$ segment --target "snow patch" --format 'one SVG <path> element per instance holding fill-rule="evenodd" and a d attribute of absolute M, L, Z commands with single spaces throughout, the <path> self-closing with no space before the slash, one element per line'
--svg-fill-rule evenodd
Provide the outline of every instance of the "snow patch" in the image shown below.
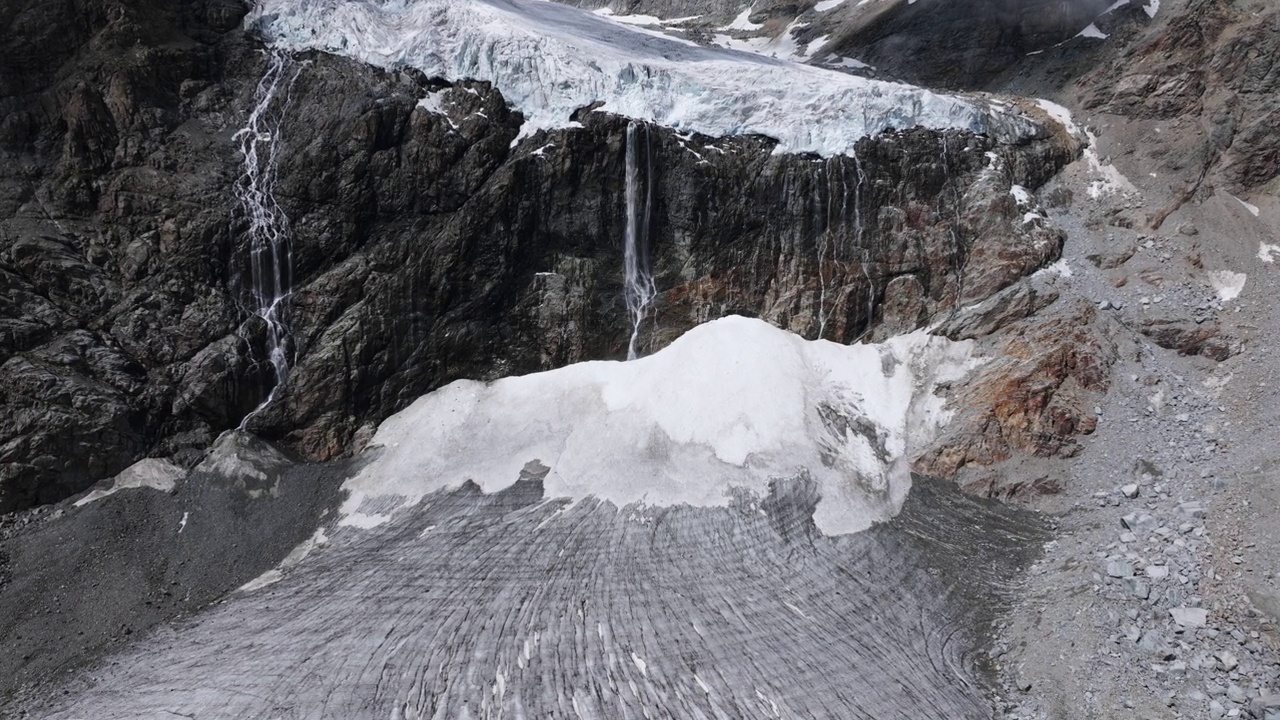
<path fill-rule="evenodd" d="M 1074 275 L 1065 257 L 1043 268 L 1035 273 L 1034 276 L 1039 276 L 1056 275 L 1063 278 L 1070 278 Z"/>
<path fill-rule="evenodd" d="M 423 98 L 418 101 L 417 107 L 427 112 L 440 115 L 447 115 L 444 105 L 444 97 L 448 91 L 448 88 L 430 92 Z"/>
<path fill-rule="evenodd" d="M 1078 126 L 1074 123 L 1071 112 L 1063 106 L 1044 99 L 1037 99 L 1036 101 L 1040 108 L 1046 112 L 1050 117 L 1064 127 L 1067 132 L 1073 135 L 1079 136 L 1081 134 Z"/>
<path fill-rule="evenodd" d="M 1149 3 L 1142 8 L 1150 18 L 1154 18 L 1161 6 L 1161 0 L 1150 0 Z"/>
<path fill-rule="evenodd" d="M 606 7 L 595 10 L 594 13 L 603 17 L 607 17 L 616 22 L 639 25 L 662 25 L 662 20 L 656 16 L 644 15 L 615 15 L 611 9 Z"/>
<path fill-rule="evenodd" d="M 845 57 L 832 53 L 827 55 L 826 59 L 821 62 L 828 67 L 847 69 L 864 69 L 873 67 L 868 64 L 853 58 Z"/>
<path fill-rule="evenodd" d="M 750 22 L 749 17 L 755 8 L 752 7 L 745 9 L 728 25 L 723 28 L 729 30 L 752 31 L 762 29 L 765 25 Z"/>
<path fill-rule="evenodd" d="M 268 586 L 281 580 L 286 572 L 299 564 L 316 548 L 326 546 L 329 541 L 323 528 L 318 528 L 313 535 L 295 547 L 280 563 L 276 568 L 268 570 L 239 588 L 240 592 L 251 592 Z"/>
<path fill-rule="evenodd" d="M 712 37 L 712 42 L 719 47 L 742 52 L 757 54 L 776 59 L 799 63 L 807 62 L 828 40 L 830 36 L 824 36 L 803 44 L 796 40 L 795 31 L 807 25 L 796 19 L 775 37 L 766 37 L 737 38 L 724 34 L 717 34 Z"/>
<path fill-rule="evenodd" d="M 380 425 L 372 444 L 382 446 L 372 461 L 344 485 L 350 496 L 342 508 L 342 525 L 365 526 L 359 510 L 367 502 L 390 514 L 388 498 L 398 507 L 416 505 L 429 493 L 473 480 L 486 492 L 502 490 L 530 472 L 542 476 L 546 498 L 598 498 L 618 504 L 725 506 L 734 487 L 765 496 L 771 479 L 807 474 L 818 483 L 821 498 L 814 517 L 819 528 L 830 535 L 859 531 L 896 513 L 910 488 L 909 460 L 949 417 L 934 390 L 939 383 L 958 379 L 973 366 L 970 343 L 956 343 L 918 331 L 878 345 L 846 346 L 824 341 L 808 341 L 758 320 L 730 316 L 695 328 L 656 354 L 630 362 L 590 362 L 491 383 L 458 381 L 427 395 Z"/>
<path fill-rule="evenodd" d="M 843 4 L 847 0 L 821 0 L 815 4 L 813 9 L 817 12 L 822 13 L 827 12 Z"/>
<path fill-rule="evenodd" d="M 1257 255 L 1260 260 L 1269 263 L 1273 263 L 1275 254 L 1280 252 L 1280 245 L 1264 243 L 1260 243 L 1260 247 Z"/>
<path fill-rule="evenodd" d="M 382 68 L 414 67 L 431 76 L 454 81 L 469 79 L 490 82 L 526 119 L 522 138 L 538 130 L 568 127 L 573 111 L 599 102 L 601 111 L 713 136 L 759 133 L 779 140 L 778 152 L 814 152 L 826 156 L 849 153 L 858 139 L 891 128 L 965 129 L 1015 140 L 1035 133 L 1035 125 L 1013 113 L 997 114 L 966 100 L 899 83 L 871 80 L 833 70 L 696 45 L 655 31 L 556 3 L 533 0 L 441 0 L 350 2 L 343 0 L 260 0 L 245 20 L 246 26 L 260 31 L 273 47 L 290 51 L 318 50 L 354 58 Z M 793 25 L 768 52 L 791 52 Z M 729 26 L 733 29 L 756 29 L 747 12 Z M 795 54 L 805 57 L 815 42 Z"/>
<path fill-rule="evenodd" d="M 1260 216 L 1260 208 L 1237 197 L 1231 194 L 1231 197 L 1241 204 L 1249 213 L 1256 217 Z"/>
<path fill-rule="evenodd" d="M 1101 31 L 1096 24 L 1091 23 L 1074 37 L 1081 37 L 1107 40 L 1109 36 Z"/>
<path fill-rule="evenodd" d="M 1229 301 L 1238 297 L 1242 291 L 1247 279 L 1247 274 L 1223 270 L 1221 271 L 1210 271 L 1208 275 L 1211 285 L 1222 301 Z"/>
<path fill-rule="evenodd" d="M 130 466 L 115 476 L 111 486 L 105 489 L 94 490 L 74 503 L 74 507 L 80 507 L 109 496 L 125 489 L 148 488 L 162 492 L 172 492 L 177 482 L 187 475 L 185 470 L 163 459 L 147 458 Z"/>

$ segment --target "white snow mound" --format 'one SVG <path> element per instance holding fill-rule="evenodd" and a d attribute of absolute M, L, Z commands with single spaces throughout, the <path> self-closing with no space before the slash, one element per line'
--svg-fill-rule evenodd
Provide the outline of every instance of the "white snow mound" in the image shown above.
<path fill-rule="evenodd" d="M 1029 137 L 1038 131 L 1031 121 L 909 85 L 864 79 L 831 70 L 719 48 L 706 48 L 634 25 L 627 25 L 595 13 L 541 0 L 260 0 L 244 22 L 259 29 L 273 46 L 290 51 L 319 50 L 354 58 L 385 69 L 408 66 L 451 81 L 470 79 L 491 82 L 527 120 L 521 136 L 545 129 L 570 126 L 571 112 L 599 102 L 603 111 L 707 135 L 763 134 L 779 141 L 778 152 L 812 152 L 827 156 L 849 153 L 859 138 L 893 127 L 959 128 L 1011 138 Z"/>
<path fill-rule="evenodd" d="M 896 513 L 910 488 L 909 458 L 934 436 L 947 417 L 934 390 L 939 382 L 956 380 L 971 368 L 970 346 L 917 332 L 877 345 L 846 346 L 824 341 L 808 341 L 758 320 L 730 316 L 695 328 L 656 354 L 630 362 L 588 362 L 551 371 L 492 382 L 458 381 L 427 395 L 383 423 L 373 440 L 375 459 L 345 485 L 350 494 L 342 509 L 344 526 L 369 527 L 387 521 L 396 508 L 419 503 L 426 494 L 472 480 L 488 493 L 511 486 L 533 460 L 551 469 L 543 481 L 546 498 L 592 496 L 618 504 L 718 506 L 728 504 L 730 488 L 741 487 L 765 496 L 770 478 L 793 477 L 806 470 L 818 484 L 821 496 L 815 520 L 827 535 L 859 531 Z"/>

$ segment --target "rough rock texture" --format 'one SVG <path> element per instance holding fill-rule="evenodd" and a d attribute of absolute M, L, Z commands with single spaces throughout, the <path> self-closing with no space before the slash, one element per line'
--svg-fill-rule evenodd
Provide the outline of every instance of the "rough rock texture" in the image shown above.
<path fill-rule="evenodd" d="M 980 337 L 994 329 L 1002 330 L 985 338 L 991 360 L 953 395 L 951 406 L 957 413 L 940 438 L 913 463 L 915 471 L 935 477 L 957 479 L 967 491 L 986 496 L 1008 496 L 1016 493 L 1054 491 L 1053 482 L 1027 487 L 1033 480 L 1015 464 L 989 467 L 1014 458 L 1071 458 L 1081 450 L 1079 436 L 1094 432 L 1098 419 L 1092 407 L 1110 388 L 1110 369 L 1117 359 L 1117 348 L 1109 336 L 1116 329 L 1088 303 L 1063 300 L 1033 316 L 1031 312 L 1048 298 L 1033 289 L 1014 288 L 989 304 L 1005 313 L 1026 314 L 1029 318 L 1004 326 L 1017 315 L 1005 314 L 995 323 L 984 306 L 942 328 L 956 339 Z"/>
<path fill-rule="evenodd" d="M 1198 127 L 1202 131 L 1153 138 L 1143 152 L 1154 157 L 1165 157 L 1178 169 L 1185 167 L 1198 173 L 1198 179 L 1172 202 L 1186 202 L 1204 185 L 1222 184 L 1234 191 L 1258 187 L 1280 176 L 1280 61 L 1279 9 L 1274 3 L 1219 0 L 1190 0 L 1159 35 L 1145 36 L 1082 78 L 1082 105 L 1089 110 L 1120 115 L 1133 119 L 1176 121 L 1181 127 Z"/>
<path fill-rule="evenodd" d="M 127 4 L 100 0 L 83 8 L 30 2 L 0 15 L 11 28 L 53 28 L 11 34 L 4 70 L 0 176 L 0 361 L 9 380 L 0 391 L 0 511 L 64 498 L 150 454 L 190 466 L 220 431 L 234 426 L 267 395 L 273 376 L 264 358 L 263 324 L 247 312 L 245 217 L 234 211 L 232 190 L 242 174 L 234 134 L 244 123 L 266 63 L 254 41 L 236 28 L 244 8 L 229 0 L 180 5 L 169 0 Z M 382 72 L 319 54 L 295 61 L 270 112 L 278 118 L 276 198 L 292 224 L 296 286 L 285 313 L 293 332 L 293 373 L 276 401 L 253 419 L 251 428 L 313 459 L 340 456 L 359 444 L 372 425 L 425 392 L 460 377 L 489 378 L 622 354 L 629 333 L 622 298 L 622 241 L 625 231 L 626 121 L 584 109 L 581 129 L 544 134 L 510 147 L 522 122 L 487 85 L 446 86 L 415 74 Z M 1040 184 L 1078 152 L 1074 139 L 1052 134 L 1017 148 L 978 137 L 910 130 L 861 141 L 857 160 L 774 155 L 768 138 L 706 139 L 649 128 L 637 134 L 658 298 L 641 338 L 645 349 L 657 348 L 694 324 L 729 312 L 760 316 L 798 333 L 841 341 L 913 329 L 959 304 L 979 301 L 1056 258 L 1064 235 L 1042 222 L 1025 222 L 1009 186 Z M 444 89 L 442 113 L 416 107 L 420 97 Z"/>
<path fill-rule="evenodd" d="M 230 235 L 224 198 L 235 159 L 224 132 L 234 113 L 227 113 L 221 83 L 229 54 L 252 57 L 239 34 L 221 35 L 237 25 L 242 10 L 234 3 L 32 2 L 6 2 L 0 11 L 5 46 L 0 52 L 0 321 L 0 364 L 6 381 L 0 391 L 0 510 L 59 499 L 119 470 L 146 452 L 168 454 L 209 443 L 210 429 L 251 408 L 254 398 L 234 395 L 207 418 L 174 405 L 177 386 L 195 354 L 235 329 L 239 315 L 225 290 Z"/>

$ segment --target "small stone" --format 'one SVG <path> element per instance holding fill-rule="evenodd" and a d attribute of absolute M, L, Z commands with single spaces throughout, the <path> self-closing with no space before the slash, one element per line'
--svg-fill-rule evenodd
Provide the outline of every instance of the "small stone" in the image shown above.
<path fill-rule="evenodd" d="M 1106 571 L 1109 576 L 1115 578 L 1130 578 L 1134 575 L 1133 567 L 1128 563 L 1123 561 L 1115 560 L 1107 563 Z"/>
<path fill-rule="evenodd" d="M 1243 704 L 1248 698 L 1244 690 L 1239 685 L 1232 683 L 1227 688 L 1226 697 L 1232 702 L 1238 704 Z"/>
<path fill-rule="evenodd" d="M 1150 595 L 1150 587 L 1144 582 L 1131 577 L 1122 579 L 1123 585 L 1128 592 L 1139 599 L 1147 599 Z"/>
<path fill-rule="evenodd" d="M 1238 660 L 1234 654 L 1229 651 L 1221 651 L 1214 654 L 1214 658 L 1218 661 L 1218 668 L 1225 672 L 1229 672 L 1235 669 L 1238 665 Z"/>
<path fill-rule="evenodd" d="M 1129 499 L 1133 499 L 1137 497 L 1139 493 L 1139 484 L 1129 484 L 1122 486 L 1121 491 L 1124 496 Z"/>
<path fill-rule="evenodd" d="M 1207 619 L 1207 611 L 1202 608 L 1192 608 L 1178 607 L 1169 610 L 1170 614 L 1175 622 L 1179 625 L 1185 628 L 1194 628 L 1205 627 Z"/>
<path fill-rule="evenodd" d="M 1148 577 L 1154 580 L 1159 580 L 1168 577 L 1169 573 L 1168 566 L 1160 565 L 1150 565 L 1145 568 L 1145 572 Z"/>
<path fill-rule="evenodd" d="M 1121 543 L 1130 544 L 1137 542 L 1137 537 L 1134 533 L 1130 532 L 1125 532 L 1121 534 L 1119 539 Z"/>
<path fill-rule="evenodd" d="M 1200 502 L 1196 501 L 1181 502 L 1177 507 L 1177 512 L 1185 517 L 1192 519 L 1203 519 L 1206 513 Z"/>

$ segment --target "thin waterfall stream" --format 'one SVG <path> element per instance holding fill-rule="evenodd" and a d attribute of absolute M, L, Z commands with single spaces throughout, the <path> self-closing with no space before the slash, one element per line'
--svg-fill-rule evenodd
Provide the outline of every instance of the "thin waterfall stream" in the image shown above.
<path fill-rule="evenodd" d="M 648 314 L 650 305 L 656 294 L 650 267 L 649 228 L 652 188 L 652 159 L 648 128 L 635 121 L 630 121 L 626 133 L 625 183 L 626 197 L 626 229 L 624 245 L 624 295 L 631 327 L 627 359 L 636 360 L 640 328 Z M 645 164 L 643 181 L 640 176 L 639 157 L 639 136 L 642 128 Z M 643 200 L 638 194 L 643 191 Z"/>
<path fill-rule="evenodd" d="M 288 91 L 298 74 L 284 53 L 271 53 L 265 71 L 256 88 L 254 106 L 244 126 L 233 136 L 242 157 L 243 173 L 234 187 L 235 210 L 247 223 L 244 234 L 249 250 L 249 292 L 252 304 L 248 312 L 262 319 L 266 327 L 266 355 L 275 379 L 264 400 L 241 420 L 240 429 L 272 402 L 288 378 L 291 350 L 286 306 L 293 289 L 292 235 L 288 217 L 276 202 L 274 194 L 279 148 L 278 137 L 283 114 L 288 102 Z M 277 99 L 283 92 L 283 99 L 277 103 Z"/>

